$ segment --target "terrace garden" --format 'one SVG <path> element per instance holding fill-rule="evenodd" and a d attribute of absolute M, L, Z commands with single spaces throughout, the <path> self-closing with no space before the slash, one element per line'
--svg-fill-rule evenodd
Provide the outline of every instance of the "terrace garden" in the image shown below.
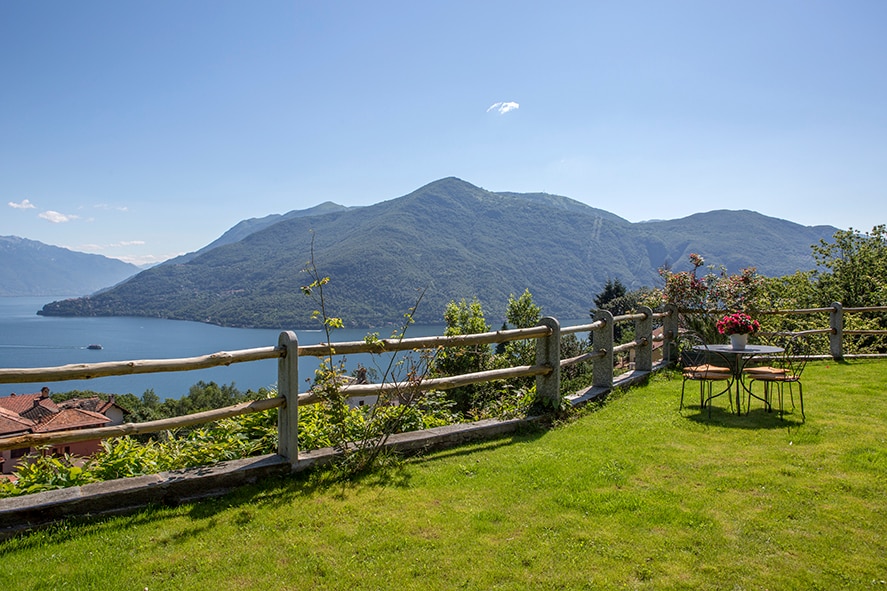
<path fill-rule="evenodd" d="M 222 497 L 174 507 L 155 507 L 125 516 L 76 519 L 0 543 L 0 575 L 4 589 L 334 589 L 796 589 L 887 588 L 887 517 L 882 500 L 887 497 L 887 365 L 882 360 L 812 361 L 804 374 L 806 422 L 797 410 L 782 418 L 753 402 L 750 414 L 732 415 L 724 397 L 717 399 L 711 416 L 694 406 L 678 410 L 681 376 L 671 370 L 653 375 L 647 384 L 611 395 L 605 402 L 588 407 L 557 426 L 402 461 L 353 481 L 332 481 L 324 471 L 252 484 Z"/>

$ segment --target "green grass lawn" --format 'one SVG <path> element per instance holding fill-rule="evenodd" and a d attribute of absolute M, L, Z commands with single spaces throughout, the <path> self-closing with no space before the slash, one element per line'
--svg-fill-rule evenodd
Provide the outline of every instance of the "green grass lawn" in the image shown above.
<path fill-rule="evenodd" d="M 731 416 L 726 398 L 717 398 L 711 420 L 695 406 L 678 411 L 681 381 L 677 374 L 657 375 L 647 385 L 613 395 L 606 404 L 560 427 L 455 449 L 408 461 L 393 472 L 345 485 L 324 486 L 317 477 L 272 480 L 220 498 L 174 508 L 157 508 L 129 516 L 65 524 L 0 544 L 0 587 L 6 591 L 25 589 L 233 590 L 322 589 L 887 589 L 887 361 L 812 362 L 804 375 L 806 423 L 797 411 L 783 420 L 756 404 L 749 415 Z"/>

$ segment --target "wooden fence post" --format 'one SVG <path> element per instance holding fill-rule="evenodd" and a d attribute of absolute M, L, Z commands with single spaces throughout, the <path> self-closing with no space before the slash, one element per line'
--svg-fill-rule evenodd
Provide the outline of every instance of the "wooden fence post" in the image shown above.
<path fill-rule="evenodd" d="M 843 336 L 843 307 L 841 303 L 834 301 L 831 305 L 833 309 L 830 315 L 830 325 L 831 331 L 829 338 L 830 353 L 835 360 L 843 360 L 843 354 L 842 346 Z"/>
<path fill-rule="evenodd" d="M 291 464 L 295 465 L 298 460 L 298 389 L 299 385 L 298 372 L 298 339 L 295 331 L 284 331 L 279 334 L 278 346 L 286 349 L 286 354 L 278 359 L 278 394 L 285 397 L 287 403 L 278 410 L 278 454 L 288 459 Z"/>
<path fill-rule="evenodd" d="M 536 339 L 536 365 L 549 365 L 553 370 L 549 374 L 536 376 L 536 391 L 540 399 L 547 399 L 556 405 L 560 399 L 560 328 L 559 323 L 554 317 L 542 317 L 539 323 L 550 328 L 552 332 L 548 337 Z"/>
<path fill-rule="evenodd" d="M 637 309 L 637 313 L 645 314 L 645 318 L 640 320 L 635 320 L 635 339 L 641 342 L 636 350 L 635 365 L 635 370 L 646 371 L 651 371 L 652 369 L 653 322 L 652 309 L 648 307 L 642 306 Z"/>
<path fill-rule="evenodd" d="M 673 304 L 666 304 L 665 309 L 669 314 L 663 319 L 663 360 L 670 365 L 678 362 L 678 351 L 676 345 L 679 333 L 679 315 L 677 306 Z"/>
<path fill-rule="evenodd" d="M 614 370 L 613 336 L 614 332 L 613 314 L 606 310 L 599 310 L 595 311 L 594 321 L 605 321 L 604 327 L 593 331 L 592 335 L 593 351 L 598 352 L 603 352 L 605 356 L 595 358 L 593 362 L 593 387 L 611 388 L 613 384 Z"/>

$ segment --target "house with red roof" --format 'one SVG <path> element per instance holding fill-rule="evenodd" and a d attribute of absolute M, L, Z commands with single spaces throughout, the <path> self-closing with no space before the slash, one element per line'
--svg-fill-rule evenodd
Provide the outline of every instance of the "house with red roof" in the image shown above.
<path fill-rule="evenodd" d="M 97 397 L 68 400 L 57 404 L 49 396 L 49 388 L 44 387 L 39 394 L 13 394 L 0 398 L 0 438 L 35 433 L 47 433 L 92 428 L 123 423 L 127 411 L 116 404 L 112 396 L 108 401 Z M 91 455 L 101 448 L 101 439 L 91 440 L 53 446 L 42 453 L 58 455 L 68 454 L 85 457 Z M 27 447 L 17 449 L 0 451 L 0 472 L 6 474 L 11 473 L 22 458 L 37 451 L 36 448 Z"/>

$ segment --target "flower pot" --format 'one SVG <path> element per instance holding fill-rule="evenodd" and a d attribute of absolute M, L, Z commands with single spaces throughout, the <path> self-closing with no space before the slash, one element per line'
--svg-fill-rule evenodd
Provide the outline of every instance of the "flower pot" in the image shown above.
<path fill-rule="evenodd" d="M 748 340 L 748 334 L 731 334 L 730 337 L 731 345 L 734 350 L 743 350 L 746 348 Z"/>

